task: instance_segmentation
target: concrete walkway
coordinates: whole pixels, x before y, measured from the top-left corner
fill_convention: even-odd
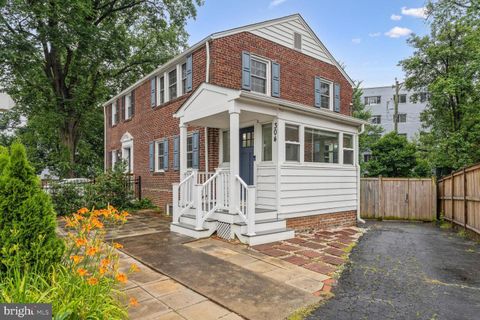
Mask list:
[[[341,320],[354,319],[460,319],[480,319],[480,244],[466,240],[450,230],[443,230],[431,224],[419,223],[385,222],[369,222],[370,230],[363,237],[358,246],[354,248],[350,257],[351,262],[345,270],[333,291],[335,297],[319,308],[307,319],[337,319]]]

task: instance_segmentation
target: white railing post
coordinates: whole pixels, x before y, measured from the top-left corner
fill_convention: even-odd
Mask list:
[[[215,194],[216,192],[216,198],[218,206],[219,204],[219,209],[224,209],[224,182],[225,184],[222,170],[220,168],[216,168],[216,173],[218,173]]]
[[[173,208],[173,214],[172,219],[173,223],[178,223],[179,221],[179,215],[180,211],[179,206],[179,183],[173,183],[173,202],[172,200]]]
[[[247,190],[247,202],[246,206],[247,222],[247,235],[251,236],[255,235],[255,196],[256,190],[254,186],[249,186]]]
[[[199,230],[203,229],[202,216],[203,209],[202,190],[202,185],[195,184],[193,189],[194,193],[193,192],[195,206],[196,210],[195,221],[195,230]]]
[[[198,169],[192,169],[193,175],[194,173],[193,181],[193,185],[199,184],[198,179]]]

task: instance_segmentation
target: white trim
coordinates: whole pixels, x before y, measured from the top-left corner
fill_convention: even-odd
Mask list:
[[[118,109],[118,99],[117,99],[113,101],[111,105],[111,122],[112,126],[114,126],[118,123],[116,121],[116,117],[115,115],[119,112]],[[115,113],[114,111],[115,109]]]
[[[158,140],[154,141],[154,172],[158,173],[162,173],[165,172],[164,168],[160,169],[159,168],[159,163],[158,159],[159,153],[158,155],[159,148],[159,144],[164,144],[164,140],[162,139],[160,140]],[[165,154],[165,149],[164,152]],[[164,148],[164,145],[163,146]]]
[[[125,99],[124,114],[124,119],[127,120],[131,119],[133,115],[133,113],[132,112],[129,116],[128,113],[129,105],[131,110],[132,105],[132,91],[131,91],[125,95]]]
[[[320,108],[325,110],[329,110],[333,111],[334,98],[334,94],[333,90],[334,82],[325,78],[320,77]],[[329,106],[328,108],[322,107],[322,99],[321,87],[322,83],[330,85],[329,86],[329,97],[328,95],[329,101]]]
[[[252,61],[253,60],[255,60],[261,63],[264,63],[266,67],[265,84],[265,93],[256,91],[253,90],[253,87],[250,91],[250,92],[263,95],[270,96],[271,94],[271,60],[268,59],[251,53],[250,58],[250,65],[252,65]],[[252,74],[254,72],[250,72],[250,76],[251,86],[252,88],[252,77],[261,78]]]

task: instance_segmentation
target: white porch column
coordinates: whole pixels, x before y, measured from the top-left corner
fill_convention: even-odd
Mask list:
[[[229,212],[234,214],[236,209],[239,204],[239,191],[237,188],[237,184],[235,176],[239,174],[239,139],[240,141],[239,132],[239,111],[230,112],[230,189],[230,205]]]
[[[187,129],[187,125],[185,124],[180,124],[180,155],[179,153],[180,159],[180,181],[182,181],[187,170],[187,138],[188,134]]]

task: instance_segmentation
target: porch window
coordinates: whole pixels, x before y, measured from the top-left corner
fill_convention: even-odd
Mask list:
[[[187,168],[192,168],[193,166],[193,139],[191,135],[187,137]]]
[[[223,131],[222,134],[222,150],[223,162],[230,162],[230,136],[229,131]]]
[[[168,73],[168,77],[169,93],[169,99],[172,100],[176,98],[177,96],[177,69],[174,69]]]
[[[263,124],[262,127],[262,144],[263,148],[262,153],[262,161],[272,161],[272,125],[273,124],[269,123],[267,124]]]
[[[310,128],[305,128],[304,143],[304,162],[331,163],[338,163],[338,142],[339,140],[338,133],[331,132]]]
[[[348,134],[344,134],[343,137],[343,163],[353,165],[354,163],[354,157],[353,140],[353,136]]]
[[[186,85],[187,81],[186,63],[183,63],[181,67],[182,85],[182,95],[186,93],[187,91]]]
[[[160,104],[166,103],[165,102],[165,79],[162,75],[159,82],[160,88],[159,93],[160,91],[160,100],[159,98]]]
[[[321,108],[331,109],[330,108],[330,100],[331,95],[330,92],[331,86],[330,82],[322,81],[321,80],[320,87],[321,105],[320,103]]]
[[[156,171],[160,171],[164,170],[164,159],[165,155],[164,148],[164,143],[162,142],[157,142],[156,145],[157,156]]]
[[[299,126],[294,125],[290,124],[285,124],[285,153],[286,161],[293,161],[300,162],[300,151],[299,130]]]
[[[251,91],[260,93],[267,94],[267,62],[263,60],[257,58],[251,57]]]

